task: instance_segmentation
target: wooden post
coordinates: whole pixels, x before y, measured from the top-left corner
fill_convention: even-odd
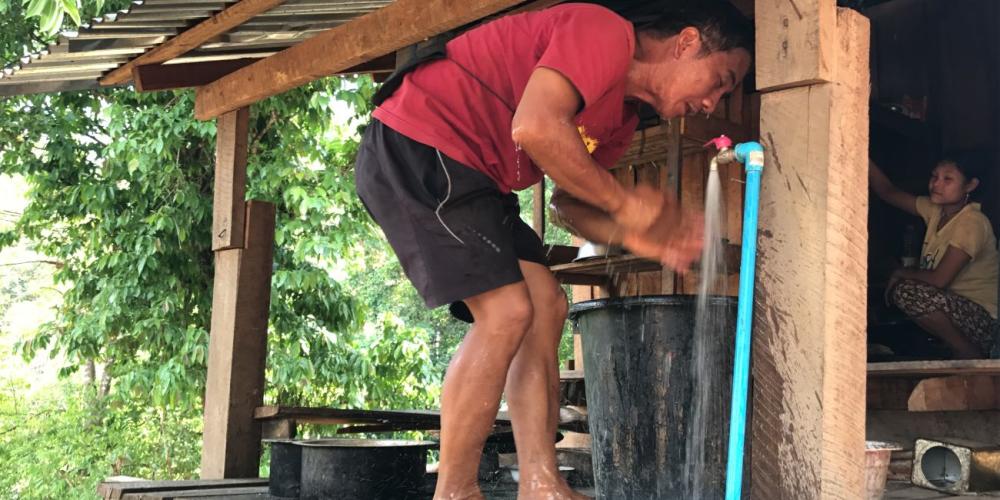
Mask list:
[[[245,247],[217,252],[213,295],[212,316],[204,415],[204,437],[201,473],[203,480],[240,477],[258,477],[261,427],[254,419],[254,410],[263,404],[264,376],[275,220],[275,205],[264,202],[252,201],[247,203],[247,222]]]
[[[217,121],[217,140],[213,208],[212,245],[213,251],[243,247],[244,240],[246,171],[248,148],[248,132],[249,108],[244,108],[224,114]]]
[[[835,58],[806,53],[803,61],[827,61],[833,81],[769,93],[762,96],[761,137],[767,152],[761,190],[753,354],[752,480],[750,498],[864,498],[864,471],[866,352],[865,346],[868,188],[867,175],[869,71],[869,23],[862,15],[840,8],[830,22],[817,15],[807,32],[835,32]],[[772,14],[775,9],[788,10],[787,2],[759,0],[756,5],[758,34],[782,26]],[[783,46],[768,46],[769,37],[758,37],[758,74],[767,63],[767,55],[783,51]],[[833,0],[797,0],[793,5],[804,14],[834,7]],[[788,82],[770,82],[779,87],[799,82],[802,73],[793,66]],[[816,44],[795,45],[794,50],[820,50]]]
[[[543,242],[545,237],[545,222],[546,200],[545,194],[546,182],[544,178],[540,182],[533,186],[533,228]]]

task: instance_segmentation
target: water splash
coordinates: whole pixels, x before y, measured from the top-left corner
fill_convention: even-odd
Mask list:
[[[724,402],[713,400],[711,389],[725,383],[725,377],[719,367],[724,366],[721,356],[719,339],[726,324],[726,312],[720,307],[709,308],[709,302],[712,296],[725,295],[727,280],[725,256],[725,226],[720,177],[717,168],[710,168],[705,195],[705,218],[704,247],[701,260],[699,290],[697,299],[692,359],[692,376],[691,417],[687,434],[685,475],[688,479],[688,499],[712,498],[710,484],[720,482],[721,478],[705,476],[706,465],[711,461],[723,460],[718,450],[705,449],[708,427],[724,416]]]

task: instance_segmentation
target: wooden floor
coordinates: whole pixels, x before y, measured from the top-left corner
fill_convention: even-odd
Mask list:
[[[886,488],[886,492],[883,498],[885,500],[932,500],[958,498],[963,498],[956,496],[912,486],[909,482],[889,482]],[[1000,499],[1000,492],[996,492],[991,494],[983,494],[975,495],[974,498],[979,499]]]

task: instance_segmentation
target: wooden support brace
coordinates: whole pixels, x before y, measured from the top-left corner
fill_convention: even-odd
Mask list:
[[[260,58],[242,58],[236,59],[176,64],[157,64],[133,66],[133,79],[136,90],[142,92],[202,86],[212,82],[228,74],[257,62]],[[392,55],[387,55],[347,69],[340,73],[346,75],[359,74],[386,75],[392,72],[396,58]]]
[[[385,55],[429,37],[461,26],[518,4],[519,0],[468,0],[461,2],[450,0],[397,0],[387,6],[329,30],[200,88],[197,93],[195,115],[198,119],[206,120],[273,95],[281,93],[377,57]]]
[[[248,148],[248,132],[249,108],[242,108],[219,117],[217,121],[217,138],[213,209],[212,244],[213,251],[237,248],[242,248],[244,240],[246,172]]]
[[[840,8],[836,18],[838,49],[835,65],[835,81],[764,94],[761,109],[761,133],[766,155],[761,188],[753,352],[752,482],[750,498],[864,498],[866,305],[868,188],[867,179],[869,69],[869,22],[857,12]],[[757,1],[758,32],[774,25],[772,1]],[[760,46],[763,56],[781,48],[773,43]],[[800,7],[817,2],[795,1]],[[817,28],[832,31],[831,25]]]
[[[261,432],[260,423],[254,420],[254,412],[263,402],[264,380],[275,222],[275,205],[265,202],[251,201],[246,204],[247,221],[245,248],[217,252],[213,295],[212,316],[204,415],[204,434],[201,473],[203,480],[239,477],[256,477],[258,473]]]
[[[772,90],[832,81],[835,74],[837,33],[836,0],[756,0],[755,8],[756,42],[755,59],[757,88],[761,91]]]
[[[546,184],[544,177],[540,182],[533,186],[533,228],[543,242],[545,237],[545,224],[546,198],[545,194]]]

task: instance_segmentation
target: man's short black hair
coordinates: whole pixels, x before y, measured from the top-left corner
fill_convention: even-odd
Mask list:
[[[725,0],[690,0],[662,7],[659,11],[633,20],[637,33],[644,33],[658,39],[668,38],[677,34],[687,27],[694,27],[699,30],[704,53],[731,50],[741,48],[752,54],[754,50],[754,27],[752,22],[730,2]]]

